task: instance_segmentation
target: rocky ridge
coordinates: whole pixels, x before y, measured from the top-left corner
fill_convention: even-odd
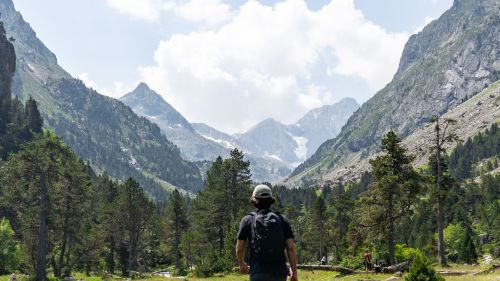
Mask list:
[[[500,2],[493,0],[457,0],[452,7],[439,18],[428,25],[419,33],[411,37],[404,48],[399,68],[392,81],[359,109],[348,121],[338,136],[322,144],[314,155],[295,169],[291,176],[285,182],[292,186],[321,181],[324,175],[334,175],[336,171],[357,164],[356,155],[360,158],[367,158],[378,151],[378,142],[389,129],[394,129],[403,137],[407,136],[427,122],[431,116],[443,114],[497,81],[500,76]]]
[[[478,133],[487,129],[494,123],[500,121],[500,81],[498,81],[475,96],[439,117],[443,120],[446,119],[452,119],[458,122],[450,128],[450,132],[454,133],[459,137],[461,141],[466,141],[469,137],[473,137]],[[402,143],[409,153],[415,156],[414,166],[418,167],[426,164],[430,156],[434,129],[432,125],[428,123],[403,139]],[[332,171],[331,173],[324,175],[324,182],[328,183],[347,182],[354,181],[360,178],[363,173],[370,170],[369,160],[379,155],[379,152],[367,158],[361,157],[361,153],[353,154],[347,163],[353,163]]]

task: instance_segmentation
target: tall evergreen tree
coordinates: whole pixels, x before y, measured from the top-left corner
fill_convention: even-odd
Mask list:
[[[166,209],[165,216],[165,224],[167,240],[170,250],[170,252],[173,257],[176,268],[178,272],[181,272],[184,268],[181,261],[182,255],[180,246],[182,238],[188,227],[188,223],[186,206],[186,202],[177,189],[175,189],[170,196],[168,204]]]
[[[373,184],[361,199],[361,203],[358,208],[359,223],[363,227],[373,228],[376,232],[383,233],[388,246],[389,262],[391,265],[395,263],[395,222],[410,213],[410,208],[415,200],[420,188],[418,181],[419,176],[414,170],[411,164],[413,157],[407,154],[406,149],[401,146],[401,139],[394,131],[389,131],[383,139],[381,148],[384,154],[369,161],[372,167],[373,180]]]
[[[40,133],[42,130],[43,124],[43,120],[38,109],[37,103],[31,96],[26,102],[25,109],[25,113],[27,126],[32,132],[36,133]]]
[[[432,150],[433,153],[430,159],[431,165],[432,175],[434,179],[435,187],[434,193],[437,206],[437,220],[438,242],[438,260],[441,265],[446,265],[444,238],[443,236],[444,224],[444,208],[445,202],[449,188],[453,185],[453,180],[449,174],[448,168],[448,164],[446,160],[446,150],[445,145],[459,140],[455,133],[450,132],[452,126],[456,124],[456,121],[452,119],[445,119],[441,124],[439,116],[434,116],[431,122],[435,123],[434,130],[434,136]]]
[[[140,249],[140,244],[154,215],[154,204],[146,196],[143,190],[140,186],[138,182],[131,178],[129,178],[126,182],[120,185],[117,202],[117,207],[119,211],[119,220],[125,231],[128,246],[126,250],[127,254],[126,255],[124,249],[122,249],[122,264],[123,264],[125,256],[128,257],[127,263],[129,270],[137,271],[139,265],[138,260]]]

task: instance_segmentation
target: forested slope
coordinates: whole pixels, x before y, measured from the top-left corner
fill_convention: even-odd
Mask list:
[[[8,37],[11,36],[15,39],[14,44],[17,56],[17,68],[13,83],[13,93],[25,101],[31,96],[36,99],[45,122],[45,126],[54,130],[84,159],[88,161],[99,172],[106,170],[111,177],[124,180],[126,175],[137,177],[151,196],[166,196],[165,188],[171,189],[173,185],[193,191],[201,187],[201,177],[195,165],[182,159],[178,148],[161,135],[159,128],[144,118],[139,117],[119,101],[103,96],[88,88],[80,81],[74,79],[58,65],[56,57],[36,36],[36,34],[15,9],[11,0],[0,0],[0,11],[6,27]]]

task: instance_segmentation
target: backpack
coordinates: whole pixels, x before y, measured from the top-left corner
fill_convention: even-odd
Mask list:
[[[284,254],[285,246],[285,242],[282,223],[282,218],[280,214],[275,212],[261,213],[251,212],[252,218],[251,230],[252,234],[251,249],[251,254],[252,258],[261,263],[274,263],[287,262]]]

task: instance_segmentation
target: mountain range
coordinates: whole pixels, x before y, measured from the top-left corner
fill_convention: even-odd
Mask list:
[[[132,108],[135,113],[146,118],[159,126],[165,136],[180,148],[181,154],[189,161],[212,161],[218,156],[228,157],[230,149],[237,148],[243,150],[250,161],[254,181],[279,181],[285,177],[299,164],[315,151],[322,142],[336,136],[349,117],[359,106],[353,98],[346,98],[335,104],[311,110],[295,124],[285,125],[273,119],[266,119],[243,133],[231,135],[219,131],[203,123],[190,124],[181,114],[157,93],[149,88],[145,83],[140,83],[135,90],[123,96],[120,101]]]
[[[56,56],[38,39],[35,32],[16,10],[11,0],[0,0],[1,19],[4,23],[8,37],[12,37],[16,53],[16,68],[12,88],[14,94],[22,100],[26,100],[30,95],[37,101],[46,127],[53,130],[81,157],[85,160],[98,172],[106,171],[113,178],[122,180],[129,176],[138,179],[149,194],[157,198],[165,197],[175,186],[192,192],[202,187],[202,178],[196,165],[181,158],[179,149],[162,135],[158,126],[135,114],[129,107],[114,99],[101,95],[85,86],[81,81],[73,78],[58,64]]]
[[[428,133],[425,126],[433,115],[449,114],[464,121],[463,126],[468,129],[464,135],[471,134],[499,119],[496,112],[500,63],[500,2],[496,0],[456,0],[450,9],[408,40],[402,54],[399,67],[391,82],[360,107],[353,99],[345,99],[336,104],[311,110],[294,124],[284,124],[272,119],[266,119],[244,132],[232,135],[221,132],[204,123],[191,123],[159,95],[143,83],[119,100],[106,97],[87,87],[79,80],[75,79],[58,64],[56,56],[38,39],[35,32],[15,9],[12,0],[0,0],[0,11],[8,36],[13,38],[17,66],[12,85],[13,94],[25,101],[31,96],[37,100],[46,127],[53,130],[98,172],[107,171],[113,178],[122,180],[129,176],[138,179],[150,195],[161,198],[175,187],[193,193],[202,187],[202,177],[211,160],[219,155],[227,156],[230,149],[240,148],[252,163],[252,172],[256,181],[277,181],[287,176],[285,183],[289,186],[300,186],[355,179],[370,158],[379,153],[379,142],[383,135],[391,129],[406,138],[405,142],[417,154],[421,154],[418,148]],[[464,118],[478,112],[488,112],[476,118]]]
[[[323,143],[309,159],[297,167],[286,181],[288,185],[293,186],[316,183],[325,178],[333,179],[338,172],[356,165],[379,151],[379,140],[390,128],[405,137],[426,124],[433,115],[442,115],[487,88],[499,79],[500,75],[500,2],[496,0],[455,0],[453,6],[438,19],[430,23],[419,33],[411,36],[405,46],[398,69],[391,82],[381,90],[352,115],[338,136]]]

